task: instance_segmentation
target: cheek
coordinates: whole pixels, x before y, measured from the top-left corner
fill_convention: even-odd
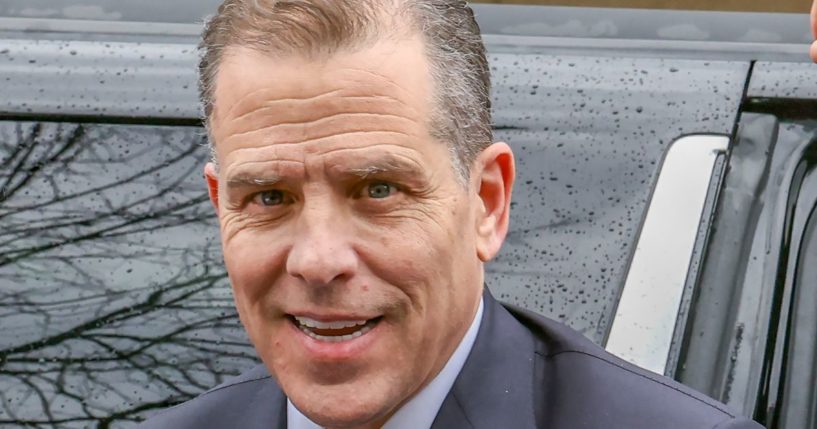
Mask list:
[[[408,295],[438,295],[452,292],[449,284],[457,280],[458,264],[475,255],[473,248],[469,253],[468,246],[474,239],[468,235],[474,232],[467,226],[473,223],[469,219],[467,208],[460,199],[448,199],[445,204],[437,204],[417,210],[413,216],[405,216],[387,226],[362,228],[357,241],[360,255],[374,274],[392,284],[399,285]]]
[[[273,238],[273,234],[257,231],[245,231],[233,234],[227,239],[223,241],[223,254],[226,267],[237,299],[245,300],[247,304],[252,304],[262,299],[278,277],[283,273],[285,265],[284,248],[272,244],[281,242]]]
[[[409,221],[405,220],[390,227],[364,233],[359,235],[359,247],[368,265],[388,280],[398,280],[397,283],[414,282],[421,281],[434,275],[439,271],[437,267],[446,263],[448,250],[438,242],[445,236],[435,228],[423,222]]]

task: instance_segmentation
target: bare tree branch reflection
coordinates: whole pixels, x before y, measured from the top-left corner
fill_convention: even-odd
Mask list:
[[[198,173],[207,157],[201,128],[9,122],[0,122],[0,359],[0,424],[41,428],[62,427],[125,427],[159,409],[185,400],[254,364],[256,358],[237,319],[221,259],[214,216]]]

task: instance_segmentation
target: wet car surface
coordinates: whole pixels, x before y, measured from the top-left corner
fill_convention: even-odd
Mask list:
[[[196,103],[195,35],[176,34],[163,42],[158,32],[134,41],[105,31],[71,40],[51,22],[41,38],[12,29],[0,45],[0,80],[8,90],[0,105],[0,223],[0,400],[0,425],[39,427],[127,427],[160,409],[187,399],[254,365],[258,361],[236,316],[220,252],[217,223],[200,174],[209,154]],[[510,23],[498,19],[497,30],[486,36],[494,86],[494,127],[497,140],[509,141],[515,152],[519,170],[512,208],[511,230],[499,257],[488,266],[487,284],[496,297],[566,323],[603,346],[611,330],[652,192],[668,148],[680,137],[694,133],[730,136],[737,143],[750,123],[741,110],[773,116],[801,141],[814,133],[813,121],[779,110],[780,98],[799,98],[800,112],[813,112],[810,66],[757,62],[739,52],[703,59],[686,51],[657,55],[651,46],[598,55],[594,48],[568,50],[571,39],[518,39]],[[769,383],[769,374],[786,366],[766,344],[789,344],[787,328],[771,339],[768,326],[794,320],[779,310],[797,288],[781,286],[780,298],[764,281],[755,285],[769,297],[754,345],[735,341],[748,327],[735,328],[739,315],[714,323],[704,314],[737,312],[744,288],[723,299],[703,299],[726,277],[710,273],[719,240],[734,242],[734,235],[703,237],[696,267],[702,280],[684,296],[690,310],[672,348],[667,373],[749,414],[767,420],[768,397],[795,387],[745,387]],[[713,219],[701,219],[703,227],[726,231],[736,217],[725,210],[728,191],[711,196]],[[746,171],[737,158],[721,163],[723,184],[738,180],[732,171]],[[799,234],[808,238],[808,211]],[[197,10],[167,21],[186,22]],[[808,356],[791,365],[810,369]],[[140,20],[124,11],[118,19]],[[732,265],[751,268],[751,263],[738,261]],[[699,342],[689,332],[702,332]]]

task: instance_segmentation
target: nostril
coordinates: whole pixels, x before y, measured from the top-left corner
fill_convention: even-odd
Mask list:
[[[294,245],[289,254],[286,265],[287,273],[307,284],[316,286],[329,285],[353,277],[357,269],[357,254],[348,246],[310,246],[304,243]]]

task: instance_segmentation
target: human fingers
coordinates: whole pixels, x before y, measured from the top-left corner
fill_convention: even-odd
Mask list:
[[[812,5],[811,12],[811,26],[813,35],[817,40],[817,0],[814,0]]]
[[[814,38],[817,39],[817,0],[814,0],[812,5],[810,18],[811,22],[811,27]],[[810,55],[813,61],[817,62],[817,41],[812,43],[810,50]]]

